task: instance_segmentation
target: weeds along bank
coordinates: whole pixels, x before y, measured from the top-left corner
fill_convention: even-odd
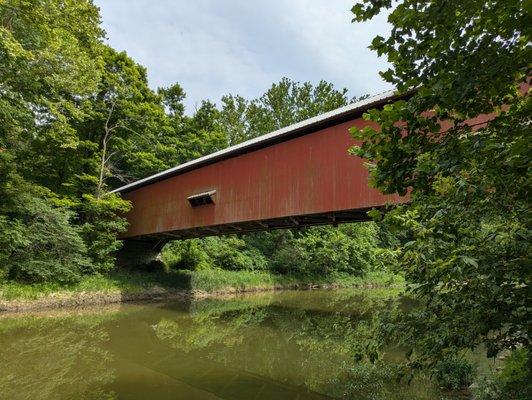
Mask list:
[[[68,307],[122,302],[127,301],[151,300],[188,297],[207,297],[257,291],[296,289],[357,287],[366,288],[388,288],[399,291],[404,287],[404,280],[397,275],[381,272],[371,272],[363,276],[356,276],[344,274],[332,274],[328,276],[298,275],[281,275],[263,271],[227,271],[219,269],[208,269],[196,271],[183,270],[175,271],[141,272],[117,271],[106,275],[89,276],[74,284],[64,285],[56,283],[23,284],[12,282],[0,283],[0,311],[19,311],[35,309]]]
[[[88,271],[72,276],[65,280],[55,279],[51,270],[47,276],[40,275],[40,279],[6,274],[0,282],[0,299],[4,309],[17,309],[107,303],[187,295],[211,294],[280,289],[321,287],[386,286],[401,284],[402,279],[388,271],[385,247],[390,240],[376,224],[366,223],[343,225],[337,228],[327,227],[315,227],[297,231],[290,230],[249,234],[241,237],[213,237],[171,242],[163,249],[159,261],[135,270],[123,270],[111,269],[105,272]],[[69,260],[57,259],[64,271],[70,269]]]

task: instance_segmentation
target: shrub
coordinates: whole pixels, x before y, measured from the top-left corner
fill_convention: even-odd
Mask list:
[[[162,259],[170,267],[176,269],[189,269],[194,270],[215,267],[227,270],[258,270],[267,269],[283,274],[295,273],[313,275],[328,275],[338,273],[361,275],[366,271],[375,268],[378,247],[377,228],[373,223],[343,225],[339,228],[327,227],[314,227],[298,232],[288,230],[284,231],[264,232],[247,235],[244,240],[234,236],[224,237],[212,237],[175,242],[164,248]]]
[[[504,382],[509,384],[530,381],[531,374],[530,365],[530,356],[529,351],[525,348],[519,348],[512,352],[505,361],[503,368],[500,375],[500,379]]]
[[[494,380],[490,380],[483,376],[479,381],[475,382],[473,390],[473,396],[474,400],[503,400],[503,388],[500,382]]]
[[[130,203],[121,199],[117,194],[108,194],[101,198],[96,198],[91,195],[85,194],[79,210],[81,215],[82,225],[81,233],[87,247],[88,255],[91,260],[86,272],[93,273],[101,273],[109,271],[113,269],[115,265],[115,259],[114,254],[122,245],[121,241],[117,239],[117,234],[125,230],[127,226],[126,220],[117,214],[124,213],[130,209]]]
[[[191,240],[175,241],[170,243],[163,249],[162,256],[162,260],[169,268],[177,270],[196,270],[205,269],[211,267],[211,259],[203,247],[201,239],[189,239]]]
[[[529,351],[523,347],[519,349],[514,350],[506,360],[500,373],[491,379],[483,378],[476,384],[473,392],[475,400],[527,400],[532,398],[532,381]]]
[[[295,272],[304,273],[309,270],[308,263],[309,265],[309,254],[305,248],[297,245],[293,240],[291,240],[275,252],[270,262],[270,269],[275,272],[282,274],[290,274]]]
[[[65,209],[54,207],[45,199],[37,198],[28,194],[24,196],[26,210],[22,217],[10,219],[3,217],[0,221],[1,225],[0,234],[0,260],[6,266],[8,278],[30,283],[37,282],[57,282],[66,283],[78,281],[89,264],[89,260],[86,256],[86,247],[80,235],[80,229],[70,224],[73,213]]]
[[[243,236],[243,239],[249,248],[253,248],[258,250],[268,259],[272,259],[281,248],[285,247],[286,243],[293,240],[295,234],[293,230],[287,229],[280,229],[282,230],[265,231],[250,233]]]
[[[223,238],[211,237],[204,239],[204,245],[207,253],[213,261],[214,266],[228,270],[251,270],[264,269],[266,266],[266,261],[262,255],[258,250],[252,248],[248,248],[245,241],[233,236]]]
[[[347,273],[353,275],[360,275],[374,267],[376,260],[377,239],[376,228],[372,222],[367,224],[346,224],[337,228],[331,227],[312,227],[300,233],[298,237],[285,241],[283,246],[278,251],[274,258],[275,270],[282,270],[281,262],[289,263],[286,268],[304,273],[312,274],[327,275],[334,273]]]
[[[454,357],[450,357],[443,360],[437,364],[435,375],[437,380],[440,385],[447,389],[451,389],[455,390],[469,387],[473,381],[474,375],[474,370],[473,365],[466,360]]]
[[[246,246],[246,242],[236,237],[231,236],[227,237],[210,237],[203,239],[192,239],[181,241],[175,241],[164,248],[162,255],[163,260],[171,269],[181,269],[196,270],[212,268],[219,268],[227,270],[256,270],[265,269],[267,264],[266,260],[262,254],[256,249]]]

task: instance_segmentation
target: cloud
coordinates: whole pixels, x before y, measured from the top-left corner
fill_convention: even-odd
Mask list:
[[[161,0],[156,2],[147,0],[95,0],[101,9],[103,25],[107,32],[109,44],[117,50],[124,50],[139,63],[147,67],[150,85],[155,88],[179,82],[187,93],[187,108],[189,113],[205,98],[216,102],[226,93],[240,94],[249,98],[259,96],[273,83],[285,75],[295,80],[316,82],[323,79],[349,89],[351,95],[374,94],[389,88],[378,75],[378,71],[385,68],[386,63],[367,48],[375,34],[384,35],[390,30],[383,16],[365,24],[352,24],[350,9],[355,0],[317,0],[223,1],[209,0],[181,1]]]

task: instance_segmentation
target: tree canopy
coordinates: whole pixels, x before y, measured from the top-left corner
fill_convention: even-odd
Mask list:
[[[0,4],[0,166],[3,175],[0,184],[0,213],[2,220],[0,236],[0,274],[30,281],[64,280],[76,280],[84,272],[101,272],[114,268],[113,252],[121,246],[115,236],[127,226],[119,214],[127,210],[129,205],[108,190],[225,146],[226,140],[211,115],[220,113],[211,103],[205,102],[192,117],[185,117],[183,103],[184,93],[178,84],[155,92],[148,85],[146,69],[139,65],[124,52],[118,52],[103,43],[104,32],[100,26],[99,10],[90,0],[72,1],[46,0],[2,0]],[[78,261],[67,262],[49,248],[64,246],[62,235],[45,235],[40,245],[34,229],[27,229],[34,224],[44,224],[55,232],[65,228],[65,235],[72,238],[71,254],[77,254],[81,268],[76,267]],[[20,255],[30,260],[42,260],[41,264],[33,263],[40,273],[20,274],[16,266]]]

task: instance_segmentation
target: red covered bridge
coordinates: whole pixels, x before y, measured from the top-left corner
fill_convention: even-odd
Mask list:
[[[366,110],[398,100],[394,92],[387,92],[315,117],[170,169],[116,189],[126,199],[132,202],[133,208],[126,216],[130,229],[120,237],[126,240],[124,253],[129,253],[127,258],[140,262],[143,254],[150,249],[157,251],[168,240],[276,229],[367,220],[367,210],[402,201],[399,196],[387,196],[368,186],[368,172],[360,158],[348,154],[348,150],[355,142],[347,130],[352,126],[363,127],[369,123],[361,118]]]

